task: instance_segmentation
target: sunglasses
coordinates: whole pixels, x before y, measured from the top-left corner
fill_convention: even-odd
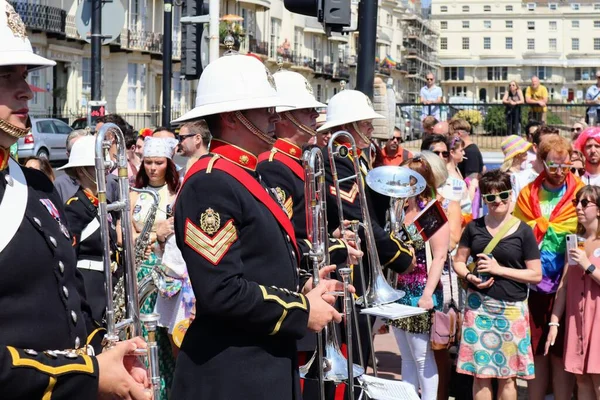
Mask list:
[[[592,201],[587,199],[582,199],[578,200],[573,198],[572,203],[575,208],[580,203],[582,206],[582,208],[586,208],[590,205],[596,205],[596,203]]]
[[[506,202],[509,198],[511,196],[512,190],[508,190],[495,194],[483,194],[482,196],[485,202],[487,203],[491,203],[495,202],[496,198],[499,198],[501,202]]]
[[[440,157],[444,158],[448,158],[449,156],[449,151],[431,151],[436,154]]]
[[[558,173],[559,169],[560,170],[565,174],[566,174],[570,171],[571,165],[572,164],[555,164],[551,163],[549,166],[544,160],[544,164],[549,173],[554,174]]]
[[[393,136],[391,139],[391,141],[396,141],[400,142],[402,139],[401,137],[397,136]]]
[[[576,128],[571,128],[571,132],[577,132],[582,131],[582,128],[580,127]]]
[[[576,172],[579,176],[583,176],[584,175],[586,171],[585,168],[577,168],[573,167],[569,170],[574,174],[576,174]]]
[[[180,135],[178,138],[178,139],[180,143],[184,141],[186,139],[190,137],[196,136],[196,134],[189,134],[185,135]]]

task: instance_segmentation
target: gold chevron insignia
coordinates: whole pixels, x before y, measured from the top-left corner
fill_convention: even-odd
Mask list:
[[[185,237],[184,242],[191,248],[214,265],[218,264],[232,245],[238,238],[237,232],[232,219],[226,222],[222,228],[217,231],[214,235],[210,236],[206,234],[191,221],[187,218],[185,226]]]
[[[285,212],[287,213],[289,219],[291,219],[293,215],[293,201],[291,195],[283,204]]]
[[[340,197],[347,202],[353,204],[359,192],[358,186],[357,186],[355,182],[350,190],[351,191],[345,191],[341,189],[340,190]],[[330,193],[334,196],[336,196],[336,191],[335,186],[331,185],[330,186]]]

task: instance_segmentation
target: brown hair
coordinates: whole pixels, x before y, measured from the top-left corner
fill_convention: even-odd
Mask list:
[[[583,187],[576,193],[575,198],[578,201],[583,198],[587,199],[593,202],[596,206],[600,208],[600,186],[592,185],[588,185]],[[580,236],[582,236],[586,233],[583,225],[578,222],[577,227],[576,233]],[[600,238],[600,224],[599,222],[596,234],[596,238]],[[598,217],[599,221],[600,222],[600,217]]]
[[[570,143],[567,139],[562,137],[554,134],[541,141],[538,147],[537,155],[538,159],[544,161],[547,157],[550,151],[554,151],[560,154],[568,154],[569,160],[572,153],[572,147]]]
[[[435,177],[433,172],[431,166],[426,159],[419,154],[401,163],[401,166],[405,166],[417,172],[422,175],[426,182],[427,187],[418,197],[425,202],[429,202],[431,200],[436,196],[437,192],[436,193]]]
[[[201,135],[202,141],[205,146],[208,146],[211,138],[211,134],[207,123],[204,119],[201,119],[189,122],[188,122],[181,126],[181,128],[186,127],[190,132],[190,134],[197,134]]]
[[[431,130],[438,122],[438,121],[434,116],[428,115],[430,116],[425,117],[422,122],[422,126],[423,130]]]
[[[495,190],[499,193],[512,189],[510,174],[499,169],[495,169],[489,171],[482,175],[481,179],[479,181],[479,187],[482,194],[488,194]]]
[[[178,173],[174,162],[170,159],[166,158],[167,162],[167,166],[165,174],[165,180],[171,193],[177,193],[180,185],[180,181]],[[134,188],[143,188],[149,185],[149,178],[146,172],[144,165],[142,164],[137,173]]]
[[[451,135],[458,134],[460,130],[461,131],[464,131],[468,133],[471,133],[471,126],[467,120],[459,118],[454,118],[449,121],[449,134]]]
[[[27,158],[23,160],[22,165],[24,166],[30,161],[35,160],[33,161],[38,161],[40,165],[40,171],[44,173],[53,183],[55,179],[55,176],[51,165],[48,159],[33,156]]]

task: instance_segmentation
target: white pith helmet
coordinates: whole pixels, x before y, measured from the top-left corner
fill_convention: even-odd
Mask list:
[[[370,100],[366,95],[359,91],[353,90],[343,90],[332,97],[328,103],[326,121],[322,126],[317,129],[318,132],[324,131],[339,126],[350,123],[367,120],[378,119],[384,119],[385,117],[379,114],[374,111]]]
[[[312,108],[318,108],[325,107],[326,105],[316,100],[314,96],[312,87],[304,76],[296,72],[288,71],[279,71],[272,75],[275,80],[278,94],[291,106],[287,107],[277,107],[277,113],[288,111]]]
[[[95,145],[96,137],[89,135],[80,138],[74,143],[70,153],[68,163],[56,170],[62,170],[70,168],[91,166],[95,166]]]
[[[23,22],[12,6],[4,0],[0,0],[0,66],[23,65],[28,66],[28,70],[34,70],[56,65],[54,61],[49,60],[34,53],[26,33],[26,28]]]
[[[195,108],[172,122],[179,123],[211,115],[229,112],[282,106],[287,104],[277,92],[274,78],[264,64],[250,56],[237,54],[224,56],[210,63],[201,75],[198,84]]]

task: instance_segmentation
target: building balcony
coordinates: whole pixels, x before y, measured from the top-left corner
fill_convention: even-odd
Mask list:
[[[334,64],[332,63],[328,63],[323,66],[323,73],[326,75],[333,76],[334,72]]]
[[[308,69],[313,70],[314,64],[312,59],[305,56],[298,55],[294,55],[292,58],[292,62],[293,64],[292,68],[299,69]]]
[[[334,79],[345,80],[349,80],[350,78],[350,71],[349,66],[339,63],[337,68],[334,73]]]
[[[66,36],[66,20],[67,12],[60,8],[43,5],[20,2],[9,2],[20,16],[27,28],[33,31],[44,32],[48,34],[54,34],[60,36]]]
[[[271,8],[271,1],[269,0],[238,0],[239,3],[252,4],[257,6],[266,10]]]
[[[395,68],[402,73],[408,73],[408,65],[405,63],[397,63]]]
[[[131,50],[136,50],[144,52],[159,54],[163,54],[163,34],[133,29],[127,29],[127,39],[126,43],[123,43],[123,37],[120,38],[121,46]]]
[[[313,65],[313,69],[315,72],[315,74],[324,74],[324,69],[323,62],[314,60]]]
[[[261,55],[268,56],[269,52],[268,51],[268,43],[263,41],[259,41],[253,38],[249,38],[249,52]]]

